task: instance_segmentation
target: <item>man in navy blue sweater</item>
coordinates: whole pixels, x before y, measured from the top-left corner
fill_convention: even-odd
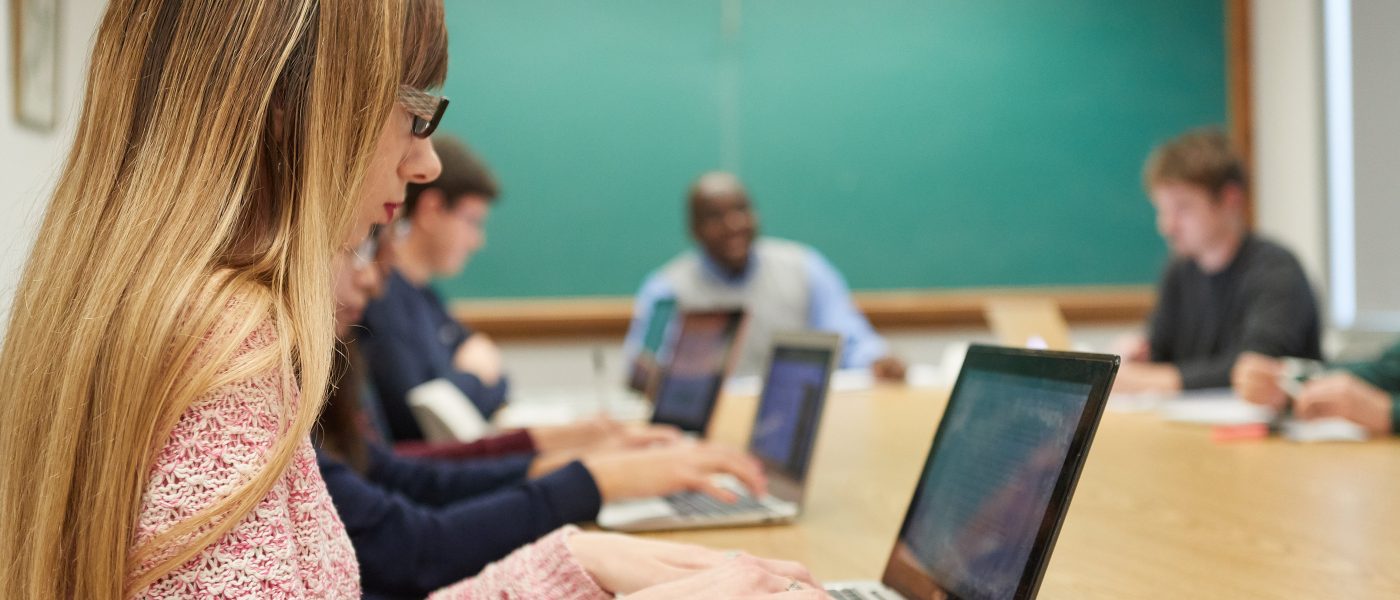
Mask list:
[[[434,145],[444,167],[439,179],[427,185],[409,184],[398,231],[388,233],[395,238],[393,266],[385,282],[383,294],[366,309],[360,338],[393,440],[400,441],[422,440],[424,436],[408,404],[409,390],[436,379],[451,381],[471,402],[483,418],[488,420],[505,403],[509,387],[497,346],[484,334],[472,331],[454,319],[430,285],[433,279],[456,275],[484,242],[483,225],[500,190],[486,166],[462,143],[449,137],[434,137]]]

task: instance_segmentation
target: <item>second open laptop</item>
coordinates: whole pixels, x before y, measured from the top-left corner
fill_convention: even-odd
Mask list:
[[[664,399],[668,409],[663,414],[689,419],[694,411],[707,410],[725,377],[745,315],[742,309],[685,311],[677,315],[674,326],[659,327],[658,336],[674,337],[667,348],[658,340],[657,360],[663,364],[652,388],[653,398],[644,398],[632,389],[612,389],[592,392],[577,390],[551,394],[533,394],[515,397],[498,413],[494,423],[503,429],[565,424],[600,414],[624,421],[643,420],[652,414],[654,399]],[[673,336],[665,331],[676,329]]]
[[[707,311],[689,311],[682,313],[679,329],[665,365],[654,388],[652,423],[671,425],[696,436],[703,436],[707,427],[723,384],[733,360],[745,312],[741,309]]]
[[[844,600],[907,599],[1027,600],[1035,598],[1120,362],[1116,356],[973,346],[968,353],[943,415],[897,539],[880,581],[827,584],[827,592]]]
[[[801,511],[810,464],[832,375],[839,360],[841,338],[837,334],[805,332],[781,334],[775,337],[764,385],[750,435],[749,451],[762,462],[769,485],[768,495],[756,498],[748,494],[730,477],[720,484],[739,494],[739,501],[727,504],[698,492],[687,492],[666,497],[606,504],[598,516],[598,525],[609,529],[635,531],[713,527],[785,522],[797,517]]]

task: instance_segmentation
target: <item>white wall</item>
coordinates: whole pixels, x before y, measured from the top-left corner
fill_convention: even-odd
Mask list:
[[[1320,297],[1325,298],[1327,265],[1324,159],[1323,82],[1321,32],[1321,10],[1318,0],[1253,0],[1252,55],[1255,173],[1254,187],[1258,230],[1291,248],[1301,260]]]
[[[20,127],[14,119],[13,96],[14,75],[12,66],[11,30],[9,1],[0,12],[0,110],[0,317],[7,315],[20,270],[27,255],[55,174],[70,145],[82,90],[91,43],[107,0],[64,0],[61,4],[58,107],[59,126],[54,132],[40,133]],[[0,336],[7,319],[0,318]]]
[[[1328,237],[1326,121],[1323,21],[1322,0],[1252,0],[1253,21],[1252,36],[1255,179],[1255,198],[1258,230],[1291,248],[1303,264],[1324,307],[1324,353],[1329,356],[1367,356],[1394,336],[1336,331],[1327,308],[1330,284]]]

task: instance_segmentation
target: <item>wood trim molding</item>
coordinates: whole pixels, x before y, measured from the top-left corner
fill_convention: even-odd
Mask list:
[[[1225,0],[1226,16],[1227,106],[1230,138],[1251,177],[1256,173],[1253,149],[1253,123],[1252,52],[1252,19],[1251,0]],[[1249,223],[1255,223],[1255,211],[1252,192],[1246,196],[1246,216]]]
[[[948,290],[858,292],[853,296],[857,305],[877,329],[893,329],[984,326],[983,305],[991,298],[1016,297],[1039,297],[1055,300],[1069,322],[1122,322],[1144,320],[1152,308],[1155,294],[1151,286],[1113,286],[1108,287],[1012,288],[988,288]],[[625,334],[631,319],[632,299],[621,297],[588,298],[460,300],[453,303],[451,309],[455,317],[477,330],[499,339],[533,339],[602,336],[620,337]]]

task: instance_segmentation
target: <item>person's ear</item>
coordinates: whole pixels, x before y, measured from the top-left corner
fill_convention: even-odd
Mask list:
[[[1219,193],[1219,201],[1223,207],[1228,208],[1241,213],[1245,210],[1246,200],[1245,193],[1243,187],[1235,183],[1227,183],[1221,189]]]

